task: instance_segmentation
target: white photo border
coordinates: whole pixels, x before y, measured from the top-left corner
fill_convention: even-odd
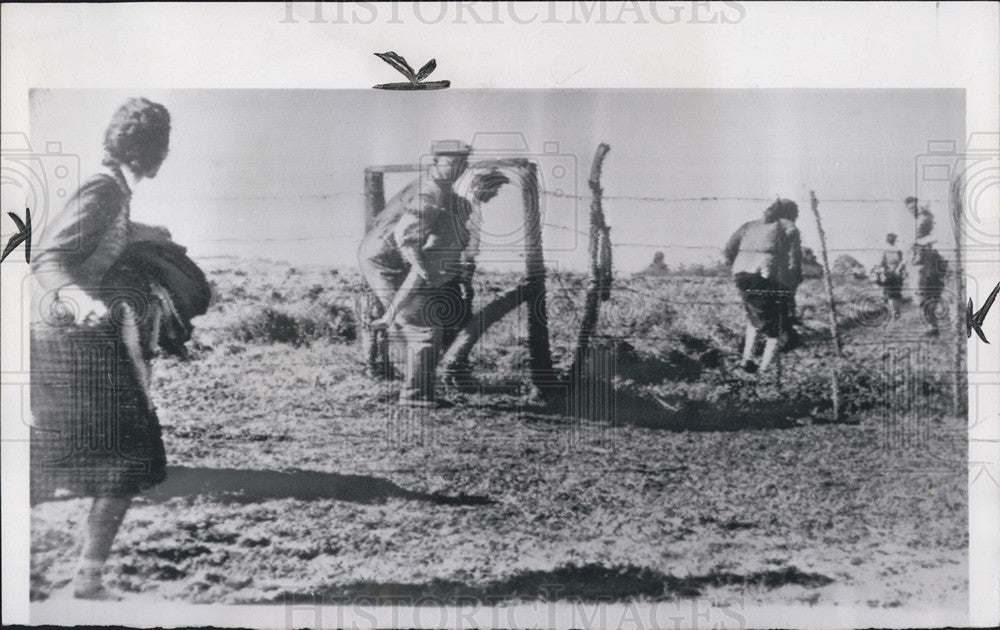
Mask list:
[[[161,89],[202,88],[366,88],[393,78],[372,52],[394,49],[418,60],[437,58],[436,79],[449,79],[454,88],[960,88],[966,90],[968,132],[997,133],[1000,116],[1000,38],[995,27],[1000,19],[1000,5],[992,3],[894,3],[605,2],[471,4],[322,5],[313,2],[273,3],[162,3],[2,5],[2,130],[29,131],[29,88]],[[866,617],[815,608],[797,616],[747,617],[749,625],[996,625],[1000,619],[1000,522],[1000,491],[977,474],[976,462],[989,462],[995,482],[1000,432],[1000,357],[993,351],[986,370],[968,379],[978,390],[969,418],[981,418],[970,431],[970,602],[968,619],[900,619],[873,611]],[[7,394],[25,384],[26,310],[16,290],[2,292],[3,385],[3,623],[29,623],[28,614],[29,519],[26,426],[9,420],[22,415],[22,399]],[[155,621],[128,614],[118,618],[124,623],[284,625],[283,612],[273,617],[258,607],[200,607],[193,613],[165,605],[147,609]],[[975,265],[969,295],[977,308],[1000,279],[1000,265]],[[3,287],[20,287],[27,265],[3,263]],[[982,216],[1000,221],[996,189],[977,207]],[[988,339],[1000,344],[1000,315],[994,309],[983,327]],[[430,615],[425,620],[401,617],[403,625],[438,625],[451,619]],[[547,614],[532,627],[547,627]]]

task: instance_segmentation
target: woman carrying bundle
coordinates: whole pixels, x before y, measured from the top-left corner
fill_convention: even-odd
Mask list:
[[[168,152],[170,117],[164,106],[142,99],[130,99],[117,110],[105,134],[105,171],[90,178],[44,231],[31,267],[36,284],[31,331],[31,359],[32,363],[31,504],[62,496],[89,496],[95,498],[85,526],[82,558],[72,584],[75,597],[89,599],[117,599],[102,584],[102,571],[119,528],[134,495],[162,481],[166,473],[164,448],[157,416],[148,396],[150,361],[159,345],[176,352],[191,335],[190,318],[205,311],[210,293],[203,274],[170,239],[166,229],[137,225],[130,220],[130,197],[136,182],[155,176]]]

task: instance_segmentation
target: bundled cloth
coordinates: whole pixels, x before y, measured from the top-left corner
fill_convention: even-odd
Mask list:
[[[148,394],[149,361],[157,344],[170,352],[182,352],[192,330],[191,319],[206,312],[211,291],[202,271],[187,257],[184,248],[168,242],[141,241],[129,245],[105,276],[100,290],[109,313],[94,324],[43,321],[32,324],[30,334],[31,358],[31,405],[33,421],[31,433],[31,500],[32,504],[59,496],[131,496],[161,482],[165,476],[166,460],[159,421]]]
[[[206,313],[212,297],[211,288],[203,272],[186,254],[187,249],[170,241],[156,240],[134,242],[127,246],[116,263],[116,268],[109,273],[143,275],[151,286],[153,294],[159,299],[163,308],[163,317],[160,324],[159,345],[166,352],[180,356],[186,355],[185,345],[193,331],[192,319]],[[114,278],[105,278],[105,286]]]

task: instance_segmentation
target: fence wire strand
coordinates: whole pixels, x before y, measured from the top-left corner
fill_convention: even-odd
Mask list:
[[[631,201],[645,203],[693,203],[716,202],[742,202],[765,203],[772,201],[777,197],[720,196],[680,197],[629,195],[604,195],[603,199],[610,201]],[[200,243],[246,242],[300,242],[334,240],[357,240],[352,236],[337,233],[321,235],[300,237],[215,238],[194,240]],[[724,248],[719,246],[636,242],[612,242],[613,246],[627,248],[707,250],[708,251],[722,252]],[[197,202],[263,200],[276,200],[284,197],[274,195],[249,195],[245,196],[232,196],[198,199],[176,199],[175,202]],[[301,194],[296,197],[305,200],[331,200],[335,198],[352,198],[363,199],[364,194],[349,192]],[[892,198],[832,198],[823,200],[827,203],[892,203],[900,200]],[[540,193],[548,197],[589,201],[589,196],[542,189]],[[541,223],[543,226],[589,237],[589,233],[569,226],[549,221]],[[830,252],[849,252],[860,251],[864,248],[829,248]],[[940,200],[927,200],[933,203]]]

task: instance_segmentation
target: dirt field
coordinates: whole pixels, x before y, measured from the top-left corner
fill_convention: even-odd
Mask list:
[[[108,566],[109,585],[126,592],[189,602],[262,603],[318,592],[330,601],[361,595],[384,601],[532,600],[648,600],[709,596],[742,597],[749,603],[892,607],[918,605],[962,608],[967,596],[967,482],[965,420],[949,416],[950,338],[924,339],[913,304],[893,323],[875,309],[877,287],[851,280],[836,286],[849,359],[838,367],[848,421],[828,423],[829,374],[836,363],[829,348],[821,280],[808,280],[799,293],[805,345],[782,358],[781,375],[749,376],[736,369],[745,317],[730,279],[723,277],[620,278],[601,318],[602,344],[618,367],[613,387],[596,386],[615,414],[591,410],[582,418],[565,413],[565,404],[533,398],[526,378],[523,309],[493,327],[472,356],[480,392],[448,392],[457,408],[403,413],[390,404],[398,382],[381,383],[365,375],[353,314],[361,280],[355,272],[226,259],[201,260],[220,295],[209,314],[198,320],[190,360],[158,359],[153,386],[171,469],[168,481],[139,499],[127,518]],[[42,503],[32,511],[32,596],[42,600],[73,576],[88,500]],[[565,368],[575,341],[584,278],[562,274],[548,279],[553,358]],[[476,288],[479,303],[513,285],[514,278],[483,274]]]

